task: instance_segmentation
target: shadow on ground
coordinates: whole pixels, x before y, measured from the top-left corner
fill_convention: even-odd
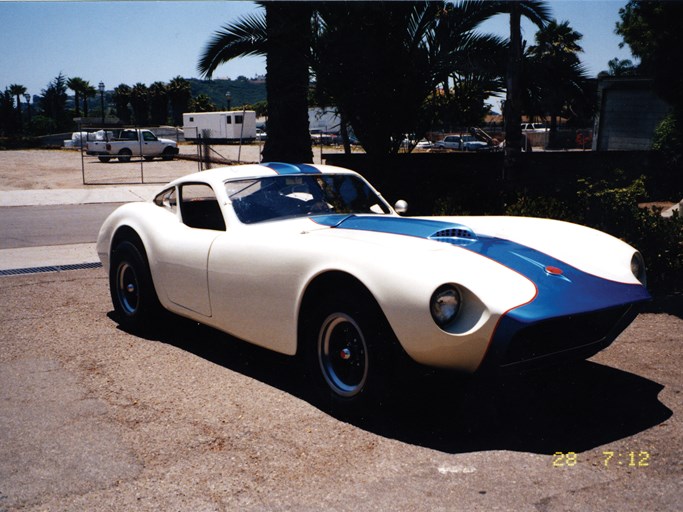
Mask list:
[[[673,413],[657,399],[664,386],[640,376],[596,363],[586,361],[574,365],[491,381],[463,380],[447,372],[427,372],[410,383],[391,403],[351,418],[337,417],[367,431],[404,442],[450,453],[496,450],[510,450],[542,454],[573,451],[582,452],[641,432],[667,420]],[[177,318],[162,332],[157,332],[146,339],[169,344],[296,396],[335,416],[314,398],[301,377],[301,368],[295,359],[254,346],[197,323]]]

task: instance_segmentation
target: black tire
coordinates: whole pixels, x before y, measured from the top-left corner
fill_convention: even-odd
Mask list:
[[[132,153],[130,149],[124,148],[119,151],[118,156],[118,161],[124,163],[130,162],[131,161]]]
[[[306,328],[305,341],[307,373],[312,382],[314,391],[324,407],[342,415],[356,415],[389,400],[389,385],[392,380],[393,366],[395,360],[393,335],[382,314],[371,299],[349,295],[340,295],[329,299],[315,307]]]
[[[108,163],[111,159],[111,157],[105,156],[99,156],[98,158],[100,162],[104,163]]]
[[[151,161],[155,158],[152,156],[145,156],[144,159],[146,161]]]
[[[135,331],[143,331],[151,329],[159,318],[162,311],[151,276],[146,258],[136,245],[128,241],[123,241],[112,251],[109,276],[111,298],[121,326],[124,330]]]
[[[162,160],[167,161],[172,160],[174,156],[175,153],[172,147],[166,147],[163,152],[162,155]]]

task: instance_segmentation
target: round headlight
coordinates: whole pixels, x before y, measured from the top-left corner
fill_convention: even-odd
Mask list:
[[[636,252],[633,256],[631,262],[631,270],[634,276],[645,286],[647,281],[644,259],[640,253]]]
[[[442,328],[446,326],[455,319],[460,309],[461,299],[458,290],[452,285],[447,284],[440,287],[433,293],[430,303],[430,308],[432,316],[437,325]]]

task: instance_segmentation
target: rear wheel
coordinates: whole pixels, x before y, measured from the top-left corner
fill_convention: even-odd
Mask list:
[[[132,155],[132,153],[130,149],[124,148],[119,151],[118,156],[118,161],[124,163],[130,162]]]
[[[112,251],[109,281],[111,298],[121,326],[125,329],[133,331],[140,331],[151,327],[158,318],[162,308],[158,300],[147,262],[146,258],[136,245],[128,241],[123,241]]]
[[[108,163],[111,159],[111,157],[105,156],[102,156],[98,157],[99,161],[103,163]]]

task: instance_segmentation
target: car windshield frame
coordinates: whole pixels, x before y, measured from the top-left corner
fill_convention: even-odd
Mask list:
[[[252,224],[289,218],[342,214],[365,214],[388,215],[392,213],[391,207],[368,183],[357,175],[342,173],[325,173],[270,176],[228,180],[224,184],[228,198],[239,221],[244,224]]]

